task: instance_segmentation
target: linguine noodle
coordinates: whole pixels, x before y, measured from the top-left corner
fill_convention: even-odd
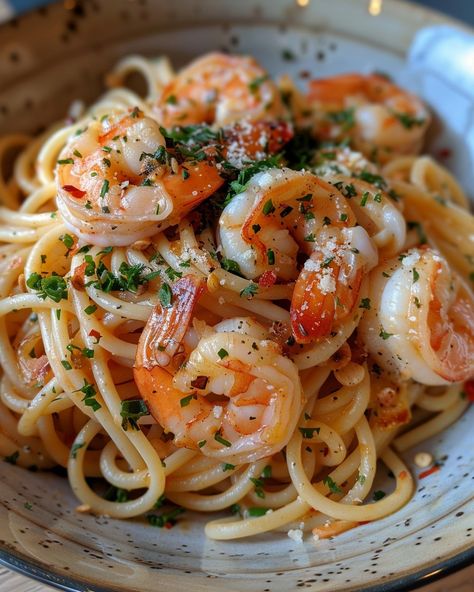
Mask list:
[[[408,148],[367,159],[367,142],[349,134],[350,145],[365,153],[353,152],[321,122],[321,88],[313,88],[317,139],[326,141],[314,147],[314,159],[302,166],[339,190],[351,209],[353,237],[361,227],[370,248],[357,290],[357,300],[325,335],[296,343],[289,338],[293,312],[289,305],[300,281],[295,262],[286,279],[262,283],[262,273],[240,273],[232,255],[223,257],[224,229],[216,230],[218,218],[230,210],[184,206],[181,215],[165,191],[157,210],[114,235],[106,214],[105,222],[91,209],[88,232],[74,231],[83,203],[68,195],[73,204],[67,211],[55,200],[66,184],[60,162],[75,161],[66,150],[85,131],[112,116],[167,118],[172,112],[169,87],[178,80],[166,59],[150,60],[134,56],[121,61],[107,79],[112,88],[93,105],[34,138],[16,134],[0,139],[0,367],[0,456],[34,471],[63,467],[83,510],[122,519],[148,515],[150,524],[172,526],[183,509],[212,513],[204,531],[213,539],[234,539],[280,529],[313,529],[315,536],[326,537],[394,513],[411,499],[415,480],[398,454],[445,429],[461,415],[468,404],[463,383],[470,372],[424,382],[422,375],[380,361],[371,315],[384,288],[375,293],[376,273],[395,281],[399,256],[418,257],[409,272],[414,278],[431,264],[426,253],[440,253],[469,302],[474,264],[474,224],[464,192],[452,175],[429,156],[418,156],[413,138]],[[180,444],[176,431],[161,423],[136,373],[141,370],[137,356],[152,315],[176,301],[179,283],[189,276],[197,278],[201,291],[191,312],[190,328],[195,348],[230,339],[234,319],[248,319],[248,343],[273,343],[274,373],[294,399],[284,417],[261,422],[284,422],[288,432],[266,453],[237,453],[223,435],[219,444]],[[286,79],[280,84],[290,98],[288,116],[299,131],[311,121],[303,95]],[[243,191],[269,191],[283,183],[280,172],[263,168]],[[373,498],[372,488],[379,461],[395,476],[392,490]],[[140,73],[147,83],[148,95],[143,99],[124,86],[130,73]],[[384,325],[379,332],[385,360],[391,360],[394,339],[404,340]],[[262,362],[245,371],[266,385],[273,380]],[[185,413],[202,399],[183,387],[180,412]],[[214,390],[214,411],[230,395]],[[174,384],[190,371],[189,360],[177,370]],[[168,98],[163,111],[155,109],[164,92]],[[429,331],[420,326],[420,339],[431,340]],[[328,113],[353,113],[340,105]],[[472,334],[468,363],[472,377]],[[208,223],[199,226],[191,210]],[[413,130],[422,120],[418,106]],[[472,323],[472,312],[466,303],[467,323]],[[176,217],[168,225],[168,205]],[[434,364],[430,375],[441,376]],[[147,225],[156,230],[142,234]],[[138,204],[130,211],[138,216]]]

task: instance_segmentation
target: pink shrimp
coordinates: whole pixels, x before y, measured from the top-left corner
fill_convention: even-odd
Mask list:
[[[180,72],[165,88],[156,107],[158,120],[166,127],[204,123],[222,126],[238,122],[245,118],[253,121],[284,118],[287,114],[278,88],[254,58],[245,56],[231,56],[219,53],[211,53],[196,60]]]
[[[449,268],[447,261],[432,248],[415,248],[396,259],[389,260],[372,272],[370,286],[370,310],[366,311],[359,327],[359,335],[370,352],[376,355],[378,363],[389,373],[412,379],[426,385],[440,385],[452,382],[462,382],[474,377],[474,298],[471,292]]]
[[[379,75],[344,74],[330,78],[311,81],[308,98],[313,107],[315,120],[315,134],[326,140],[340,141],[344,138],[350,138],[355,148],[371,158],[376,157],[381,163],[401,154],[417,154],[420,149],[431,118],[428,109],[420,99]]]
[[[57,205],[66,225],[85,241],[101,246],[126,246],[137,240],[151,236],[177,222],[192,209],[216,191],[224,182],[212,159],[194,160],[180,162],[167,152],[165,140],[156,121],[144,115],[140,110],[134,109],[129,115],[112,117],[91,123],[82,133],[73,137],[63,150],[58,161],[56,176],[58,188]]]
[[[296,280],[290,311],[292,330],[297,343],[308,343],[329,334],[335,324],[342,322],[350,313],[356,304],[363,275],[376,261],[377,255],[369,237],[363,227],[355,227],[356,219],[345,197],[333,186],[308,172],[298,172],[287,169],[270,169],[254,176],[243,193],[233,198],[221,215],[219,232],[224,254],[238,263],[242,273],[251,280],[271,270],[281,281]],[[298,273],[297,256],[299,250],[308,256],[302,270]]]
[[[167,432],[173,433],[175,446],[200,450],[202,454],[213,457],[230,459],[238,463],[251,461],[276,453],[285,446],[292,434],[302,406],[303,398],[297,368],[290,360],[282,356],[278,345],[268,339],[262,339],[263,327],[253,327],[252,323],[239,323],[248,332],[240,333],[227,325],[203,335],[194,350],[186,345],[186,333],[192,320],[195,307],[203,290],[203,281],[188,274],[173,285],[173,298],[169,307],[157,306],[148,321],[140,339],[134,369],[135,381],[152,414]]]

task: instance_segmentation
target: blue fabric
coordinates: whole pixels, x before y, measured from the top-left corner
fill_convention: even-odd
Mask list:
[[[474,0],[416,0],[414,3],[420,4],[429,7],[434,8],[470,24],[474,26]],[[17,14],[29,9],[41,6],[49,3],[48,0],[6,0],[7,4],[10,4],[14,11]],[[359,2],[364,0],[354,0],[354,2]],[[312,0],[316,2],[321,0]]]
[[[37,7],[50,3],[49,0],[7,0],[14,10],[16,14],[18,14]]]

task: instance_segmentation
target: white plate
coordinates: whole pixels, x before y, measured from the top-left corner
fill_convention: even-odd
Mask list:
[[[270,533],[253,539],[228,542],[206,541],[202,531],[203,518],[191,515],[171,532],[153,528],[139,520],[125,522],[79,514],[66,480],[53,474],[30,473],[1,462],[0,521],[0,559],[11,567],[66,590],[180,592],[184,590],[282,592],[300,588],[313,591],[368,590],[384,592],[399,590],[472,561],[472,493],[474,436],[472,410],[448,430],[420,447],[438,458],[449,455],[441,471],[420,482],[412,501],[395,515],[360,527],[331,540],[298,544],[282,533]],[[469,126],[473,127],[474,98],[448,78],[423,53],[422,44],[407,65],[406,53],[417,30],[424,26],[449,22],[444,17],[413,6],[385,0],[381,16],[369,16],[366,2],[351,0],[314,0],[304,9],[292,0],[252,1],[183,0],[172,2],[116,0],[112,2],[89,0],[69,12],[60,4],[37,12],[0,28],[0,130],[36,129],[62,115],[73,98],[90,100],[99,93],[103,73],[124,53],[169,54],[178,66],[205,51],[219,49],[254,54],[275,76],[287,71],[303,84],[307,76],[322,76],[339,72],[382,70],[426,98],[441,117],[429,143],[432,151],[449,148],[453,153],[447,163],[469,188],[471,182],[474,141],[469,140]],[[412,462],[415,450],[404,455],[415,475],[419,472]],[[283,51],[290,49],[297,59],[284,61]],[[384,475],[377,488],[390,487],[390,479]]]

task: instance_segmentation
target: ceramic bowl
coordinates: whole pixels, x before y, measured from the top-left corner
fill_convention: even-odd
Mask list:
[[[35,130],[65,113],[69,102],[79,97],[89,101],[100,93],[104,73],[125,53],[168,54],[178,67],[200,53],[216,49],[253,54],[275,75],[288,71],[303,85],[309,76],[322,76],[340,72],[383,70],[427,99],[439,120],[430,143],[430,151],[452,155],[446,163],[468,187],[473,173],[474,84],[461,88],[456,81],[467,78],[442,60],[440,45],[444,34],[468,45],[470,40],[460,26],[454,33],[445,17],[410,5],[385,0],[380,16],[370,16],[367,2],[352,0],[310,1],[280,0],[198,1],[88,0],[58,3],[0,27],[0,131]],[[398,513],[350,531],[330,540],[295,542],[283,533],[271,533],[247,540],[219,542],[204,539],[202,518],[189,513],[179,526],[169,531],[154,528],[139,520],[125,522],[76,513],[77,504],[65,479],[53,474],[32,473],[0,462],[0,560],[10,567],[65,590],[139,592],[225,591],[282,592],[299,589],[322,592],[361,590],[379,591],[404,590],[472,561],[474,451],[473,409],[447,431],[418,447],[438,458],[448,456],[439,472],[418,483],[413,499]],[[431,41],[415,35],[420,28],[444,24]],[[403,456],[415,475],[420,471],[413,465],[414,449]],[[377,488],[390,487],[390,480],[383,468]],[[438,47],[441,57],[431,57]],[[295,58],[288,62],[288,49]]]

